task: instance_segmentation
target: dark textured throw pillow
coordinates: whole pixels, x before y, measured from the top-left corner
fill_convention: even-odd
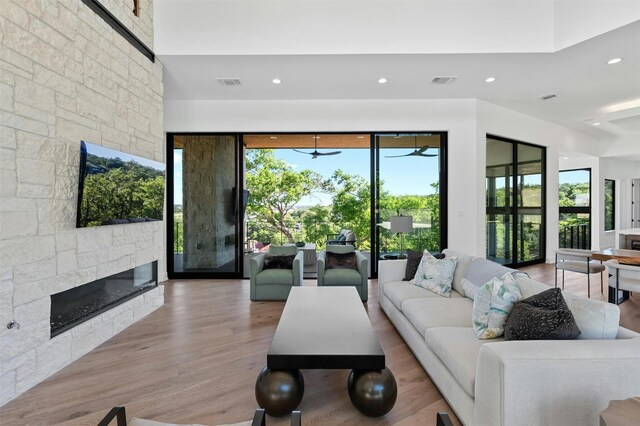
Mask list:
[[[326,257],[325,270],[334,269],[356,269],[356,256],[355,252],[345,253],[340,253],[326,252]]]
[[[522,300],[513,307],[505,326],[505,340],[565,340],[577,338],[581,333],[569,308],[559,288],[552,288]]]
[[[272,269],[292,269],[293,265],[293,261],[296,255],[289,255],[273,254],[267,253],[265,256],[263,270]]]
[[[421,260],[423,252],[409,249],[407,251],[407,259],[405,272],[405,276],[402,281],[409,281],[414,278]],[[445,259],[445,253],[439,253],[433,256],[437,259]]]

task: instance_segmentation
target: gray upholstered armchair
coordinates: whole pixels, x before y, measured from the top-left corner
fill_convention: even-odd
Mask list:
[[[318,286],[354,286],[358,292],[363,302],[368,301],[368,259],[360,251],[356,250],[354,246],[348,245],[328,245],[325,251],[319,252],[317,264]],[[326,263],[327,251],[340,254],[354,252],[356,256],[356,269],[341,268],[339,269],[326,269]]]
[[[269,254],[283,255],[295,255],[292,269],[264,269],[265,258],[267,253],[262,253],[251,259],[250,260],[250,298],[252,301],[263,300],[286,300],[292,286],[298,286],[302,285],[303,279],[303,252],[297,250],[296,246],[293,245],[289,246],[271,246],[269,250]]]

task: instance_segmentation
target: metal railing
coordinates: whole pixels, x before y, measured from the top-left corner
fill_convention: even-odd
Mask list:
[[[578,225],[560,226],[560,239],[559,244],[560,248],[590,249],[591,244],[590,235],[589,224],[580,224]]]

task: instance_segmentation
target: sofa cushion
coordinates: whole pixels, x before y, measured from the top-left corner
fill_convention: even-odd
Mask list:
[[[477,257],[472,259],[467,268],[464,277],[477,286],[482,286],[494,278],[502,277],[506,273],[515,271],[514,269],[508,268],[495,262],[482,258]]]
[[[402,310],[402,303],[406,300],[417,298],[442,298],[442,297],[432,292],[409,283],[409,282],[398,281],[394,282],[386,283],[383,288],[383,292],[390,300],[398,310]],[[450,296],[452,298],[460,298],[464,297],[455,291],[451,291]]]
[[[454,250],[446,249],[442,252],[448,257],[454,256],[458,258],[453,280],[452,285],[453,290],[463,295],[462,280],[470,263],[474,258],[474,257],[456,251]]]
[[[581,332],[579,339],[615,339],[619,329],[620,311],[619,307],[613,304],[577,296],[563,291],[563,296],[573,315],[577,325]],[[548,285],[535,281],[530,278],[523,276],[518,276],[516,280],[523,296],[525,298],[549,289]]]
[[[480,347],[484,344],[491,342],[499,342],[505,339],[499,338],[488,340],[480,340],[476,338],[471,327],[436,327],[426,329],[425,334],[425,338],[427,345],[435,354],[446,367],[463,389],[473,398],[475,397],[475,383],[477,360]]]
[[[281,245],[283,246],[271,245],[269,248],[269,253],[279,255],[296,255],[298,251],[298,249],[295,245],[291,244],[292,245]]]
[[[483,286],[478,289],[475,295],[473,305],[473,328],[477,337],[481,339],[490,339],[501,336],[504,332],[504,328],[508,317],[516,302],[522,299],[520,291],[513,274],[508,272],[504,274],[501,278],[493,278]]]
[[[440,298],[421,298],[405,300],[402,304],[402,311],[406,317],[422,337],[427,329],[435,327],[472,327],[471,317],[473,306],[473,302],[467,298],[444,299]]]
[[[337,286],[360,285],[362,282],[362,276],[357,270],[353,269],[331,269],[325,271],[324,276],[324,280],[323,282],[325,286]]]
[[[580,331],[570,310],[565,301],[559,288],[552,288],[522,300],[515,305],[505,325],[505,340],[564,340],[575,339],[580,335]]]
[[[264,270],[256,275],[256,285],[271,285],[275,284],[293,286],[293,275],[292,270],[278,269],[267,269],[269,270]]]

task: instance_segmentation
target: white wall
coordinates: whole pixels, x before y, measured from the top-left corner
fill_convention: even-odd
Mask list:
[[[555,51],[611,30],[640,18],[639,2],[632,0],[520,0],[516,1],[504,0],[395,0],[391,2],[383,0],[242,0],[155,0],[156,51],[159,55],[290,54],[466,53],[543,52]]]

